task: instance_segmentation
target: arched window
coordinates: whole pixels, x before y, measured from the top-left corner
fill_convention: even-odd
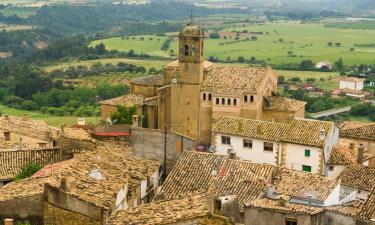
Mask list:
[[[201,43],[201,54],[203,57],[203,40]]]
[[[218,106],[220,102],[219,98],[216,98],[216,103]]]
[[[225,100],[226,99],[222,98],[222,105],[225,105]]]
[[[237,99],[234,99],[233,101],[233,105],[237,105]]]
[[[246,94],[244,97],[244,102],[248,102],[248,96]]]
[[[254,96],[252,94],[250,97],[250,102],[253,102],[254,100]]]
[[[203,93],[203,100],[206,100],[206,93]]]
[[[208,96],[208,100],[211,101],[212,97],[211,93],[209,93]]]
[[[190,46],[186,45],[185,46],[184,52],[185,56],[189,56],[189,47]]]
[[[192,56],[195,56],[195,51],[196,51],[194,46],[192,46]]]
[[[231,99],[228,99],[227,102],[228,105],[231,105]]]

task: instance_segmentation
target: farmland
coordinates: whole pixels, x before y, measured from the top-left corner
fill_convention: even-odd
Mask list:
[[[375,35],[375,30],[361,30],[333,28],[328,28],[321,24],[316,23],[312,24],[305,24],[298,22],[288,22],[283,21],[263,24],[236,24],[226,25],[222,32],[240,32],[247,30],[247,34],[241,35],[239,40],[235,40],[230,35],[225,40],[223,36],[219,39],[206,39],[206,48],[205,57],[213,56],[225,61],[229,59],[236,60],[241,56],[247,59],[254,57],[259,60],[264,60],[271,65],[298,64],[303,60],[310,59],[315,62],[323,60],[335,61],[342,57],[345,65],[367,64],[371,64],[375,62],[375,48],[369,47],[356,47],[355,44],[363,45],[364,44],[373,43],[373,38]],[[143,53],[155,56],[169,57],[171,48],[175,54],[177,51],[177,38],[173,38],[172,42],[168,51],[161,50],[162,44],[168,38],[150,35],[142,35],[144,36],[124,37],[118,37],[94,41],[89,45],[94,46],[102,42],[109,50],[115,49],[122,51],[128,51],[132,49],[137,53]],[[258,40],[252,41],[250,36],[256,36]],[[328,42],[332,42],[332,47],[328,46]]]

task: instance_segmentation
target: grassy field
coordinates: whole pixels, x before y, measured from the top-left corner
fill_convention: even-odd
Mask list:
[[[25,25],[19,25],[1,24],[0,22],[0,30],[13,31],[24,30],[28,30],[33,29],[33,26]]]
[[[99,62],[103,64],[105,64],[110,63],[115,65],[121,62],[132,64],[145,67],[147,69],[153,67],[157,69],[161,69],[162,67],[168,63],[168,61],[154,60],[141,60],[122,58],[107,58],[103,59],[94,60],[80,61],[75,61],[53,65],[45,67],[44,66],[45,71],[50,72],[56,69],[66,69],[71,66],[76,67],[80,65],[90,67],[94,64]]]
[[[2,114],[6,114],[16,116],[23,116],[26,112],[28,116],[28,117],[32,119],[37,119],[46,121],[49,125],[58,127],[61,124],[72,125],[77,124],[77,117],[73,116],[53,116],[45,114],[43,114],[39,112],[35,112],[16,109],[12,108],[2,105],[0,105],[0,110]],[[86,117],[86,123],[89,124],[97,124],[97,121],[100,121],[100,118],[92,117]]]
[[[27,18],[31,16],[36,14],[36,13],[39,9],[39,7],[26,7],[20,6],[22,7],[8,7],[0,11],[5,16],[9,16],[16,15],[19,17],[23,18]]]
[[[252,34],[240,36],[243,41],[235,42],[234,38],[222,39],[205,39],[205,57],[215,56],[221,59],[226,60],[229,56],[232,60],[242,56],[246,58],[254,57],[265,60],[271,64],[276,64],[299,63],[305,59],[310,59],[316,62],[323,60],[335,61],[342,57],[345,65],[364,64],[375,63],[375,48],[360,48],[354,47],[354,44],[374,43],[375,30],[360,30],[333,28],[328,28],[321,24],[303,24],[299,22],[277,22],[273,23],[246,25],[233,24],[227,25],[223,31],[240,31],[247,30],[251,32],[263,32],[263,35],[256,35],[259,40],[253,41],[244,40]],[[131,49],[138,53],[144,53],[156,56],[169,56],[169,51],[161,51],[162,42],[168,37],[160,37],[149,35],[135,36],[128,39],[120,37],[94,41],[89,45],[94,46],[102,42],[109,49],[116,49],[122,51],[128,51]],[[177,37],[172,41],[170,49],[177,53]],[[341,47],[328,47],[327,42],[340,43]]]

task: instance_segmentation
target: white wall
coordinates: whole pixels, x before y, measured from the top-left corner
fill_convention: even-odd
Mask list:
[[[341,173],[346,167],[345,165],[327,165],[327,177],[331,179],[334,179],[340,175]],[[329,166],[333,166],[333,170],[331,171],[329,170]]]
[[[278,146],[279,148],[279,143],[270,141],[265,142],[270,142],[274,144],[273,147],[273,152],[268,151],[264,151],[263,145],[264,141],[257,139],[245,138],[253,141],[253,145],[251,149],[243,147],[243,137],[236,136],[230,135],[222,135],[227,136],[231,138],[231,145],[226,145],[221,143],[221,134],[216,134],[216,141],[215,143],[216,153],[225,155],[230,147],[236,152],[236,156],[243,160],[247,160],[258,163],[265,163],[273,165],[276,165],[277,151]]]
[[[353,90],[362,90],[363,88],[363,82],[353,82],[341,80],[339,85],[339,89],[343,89],[346,88]]]
[[[127,197],[128,189],[128,185],[127,183],[124,187],[119,190],[116,197],[116,205],[115,210],[123,210],[128,208]]]
[[[141,183],[141,199],[143,199],[147,194],[147,178],[146,180],[142,180]]]
[[[310,166],[311,166],[311,172],[314,173],[318,173],[319,169],[320,161],[320,150],[318,147],[306,146],[288,143],[286,143],[286,152],[287,150],[286,157],[286,167],[292,169],[303,171],[302,167],[303,165]],[[305,149],[309,149],[310,151],[310,157],[306,157],[305,154]]]
[[[337,185],[327,198],[324,202],[324,206],[328,206],[337,205],[339,203],[340,199],[340,185],[341,184]]]

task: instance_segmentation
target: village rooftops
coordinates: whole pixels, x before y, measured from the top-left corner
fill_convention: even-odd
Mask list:
[[[261,85],[265,80],[267,73],[273,73],[270,67],[265,68],[263,67],[251,67],[229,66],[225,66],[215,65],[207,74],[202,83],[201,88],[202,91],[207,91],[219,95],[224,95],[241,96],[246,93],[257,93],[257,91]]]
[[[375,186],[375,168],[356,164],[358,165],[348,165],[344,171],[339,175],[338,179],[342,180],[341,181],[341,185],[367,191],[372,191]]]
[[[118,97],[111,99],[105,100],[100,102],[100,104],[104,105],[119,106],[124,106],[129,107],[142,105],[145,98],[142,95],[138,94],[129,94],[127,95],[126,95]]]
[[[375,141],[375,122],[354,122],[348,121],[343,123],[340,127],[340,137],[353,138],[365,140]]]
[[[373,221],[375,220],[375,193],[372,193],[367,200],[361,209],[361,212],[359,213],[359,217],[363,219],[365,219]]]
[[[290,112],[295,112],[305,107],[306,103],[306,102],[293,99],[280,96],[267,96],[269,97],[265,97],[265,101],[263,107],[264,110],[267,111]]]
[[[340,145],[334,147],[331,153],[327,163],[331,165],[342,165],[357,164],[358,158],[358,150],[354,148],[352,149],[346,146],[340,146]],[[369,154],[367,149],[367,151],[365,151],[364,160],[365,161],[369,160],[369,159],[373,157]]]
[[[164,76],[162,75],[148,75],[150,76],[145,76],[132,79],[131,82],[132,84],[145,85],[149,85],[162,86],[164,83]]]
[[[60,151],[58,148],[53,148],[51,149],[28,149],[20,150],[0,151],[0,181],[6,181],[13,180],[16,176],[22,169],[27,163],[32,162],[42,166],[49,164],[58,162],[61,160]]]
[[[142,205],[132,208],[125,210],[121,210],[115,211],[109,219],[108,225],[160,225],[176,223],[201,217],[206,216],[209,212],[208,206],[209,196],[202,194],[197,195],[192,195],[183,197],[179,199],[164,201],[155,201],[151,203]]]
[[[82,141],[95,142],[95,141],[91,136],[91,132],[87,130],[81,128],[77,128],[69,126],[62,126],[61,128],[60,135],[66,138],[71,139]]]
[[[311,146],[323,147],[324,146],[327,135],[334,125],[332,122],[296,118],[289,124],[279,123],[233,117],[224,116],[219,121],[213,131],[219,133],[234,135],[252,138],[293,143]],[[320,135],[323,129],[326,135],[321,139]]]
[[[366,80],[364,79],[353,77],[341,77],[340,80],[341,81],[353,82],[357,83],[359,82],[363,82]]]
[[[0,117],[0,130],[4,131],[9,132],[20,134],[25,136],[34,138],[48,142],[58,137],[58,128],[53,127],[48,125],[45,121],[41,120],[37,120],[29,119],[27,116],[23,117],[18,117],[5,115]]]

